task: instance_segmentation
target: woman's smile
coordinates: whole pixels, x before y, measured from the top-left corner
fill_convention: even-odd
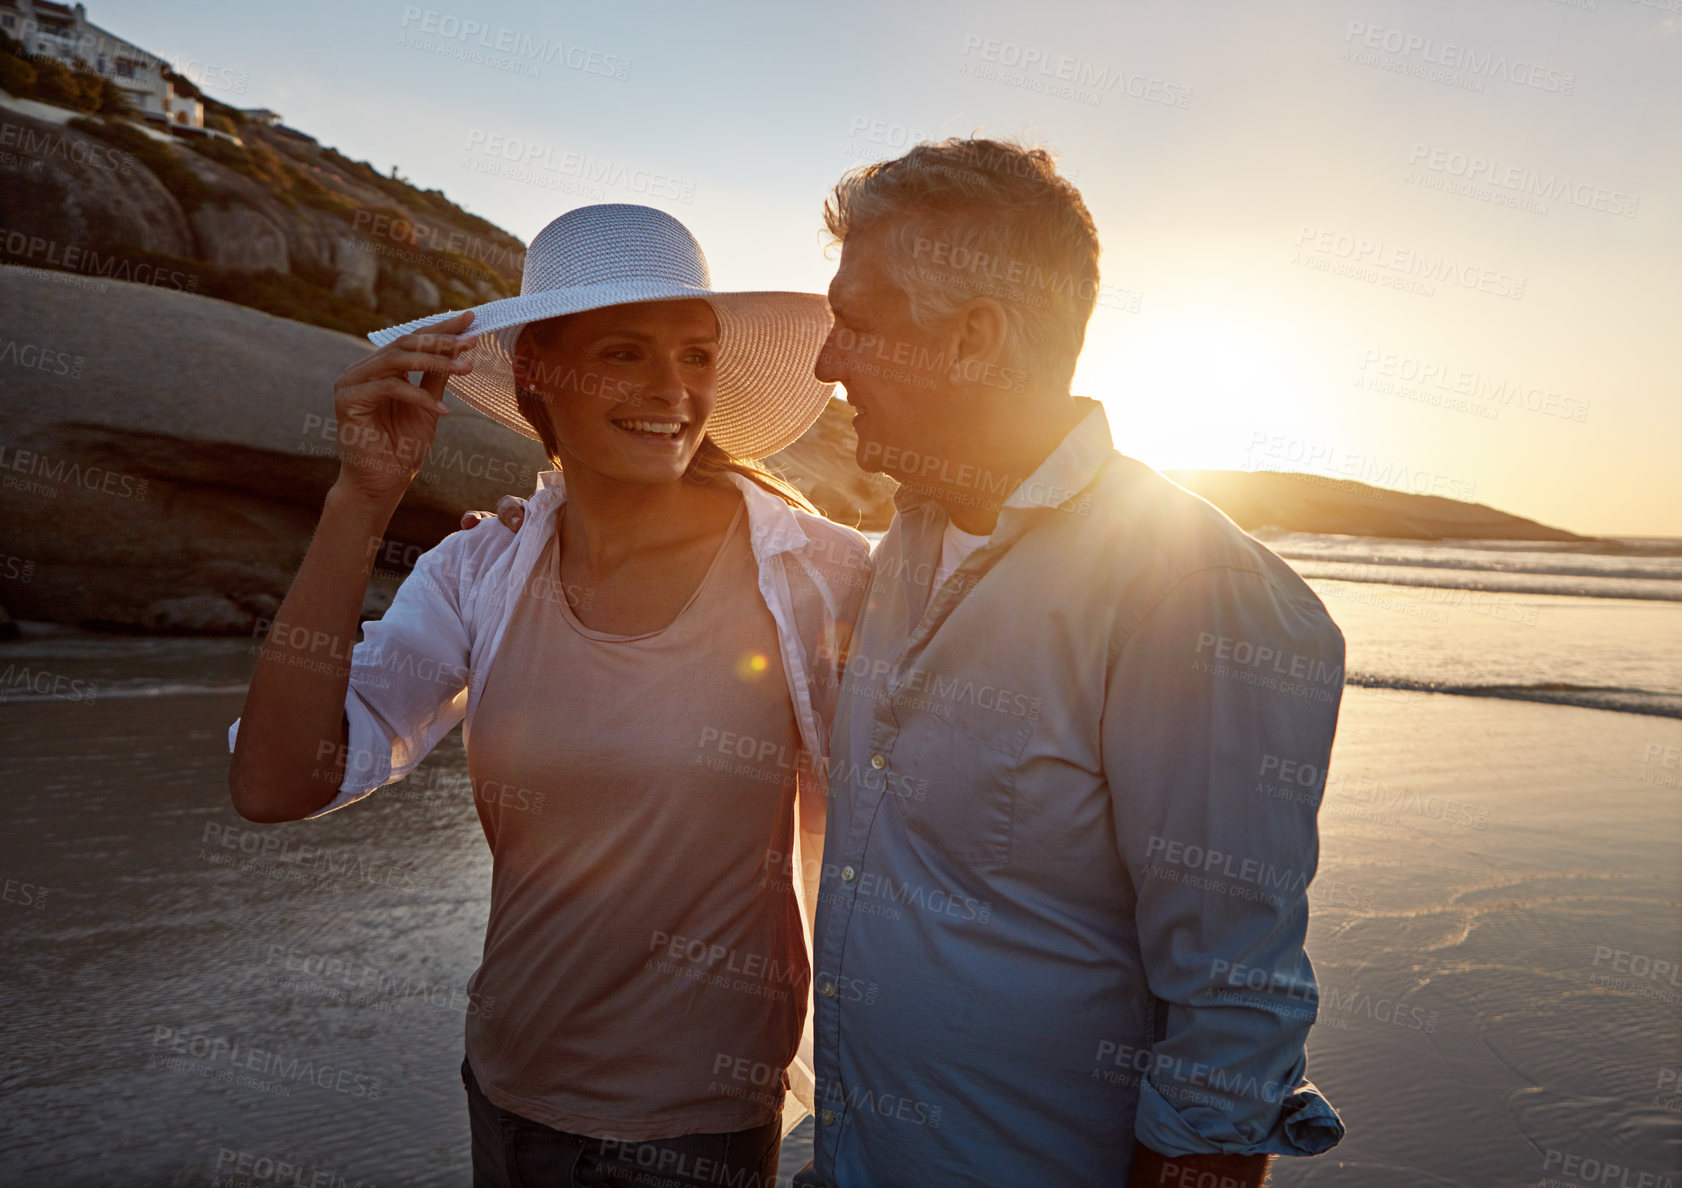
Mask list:
[[[680,419],[656,418],[620,418],[611,422],[617,428],[636,438],[650,442],[677,443],[681,441],[687,422]]]

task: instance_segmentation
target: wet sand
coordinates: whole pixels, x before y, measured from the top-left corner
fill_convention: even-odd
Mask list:
[[[491,869],[453,736],[410,781],[320,822],[258,829],[241,822],[226,802],[224,731],[242,698],[224,693],[0,705],[7,778],[0,870],[9,884],[0,915],[9,962],[0,1000],[8,1024],[0,1164],[7,1185],[213,1184],[265,1158],[348,1184],[466,1184],[467,1126],[459,1079],[466,980],[479,957]],[[1351,1136],[1328,1157],[1279,1163],[1278,1185],[1585,1185],[1608,1164],[1678,1180],[1682,1153],[1678,1031],[1682,815],[1682,722],[1579,708],[1350,688],[1322,815],[1323,851],[1309,946],[1324,989],[1308,1072],[1344,1114]],[[809,1156],[809,1121],[785,1148],[784,1177]],[[240,849],[273,839],[267,856]]]
[[[1351,689],[1346,698],[1321,817],[1322,854],[1308,944],[1321,986],[1320,1014],[1309,1045],[1309,1074],[1342,1112],[1350,1136],[1324,1159],[1280,1161],[1276,1184],[1390,1186],[1587,1184],[1614,1165],[1629,1172],[1595,1182],[1659,1185],[1667,1175],[1682,1183],[1682,1104],[1674,1078],[1682,1059],[1682,937],[1677,910],[1682,901],[1682,774],[1676,767],[1682,722],[1564,706]]]

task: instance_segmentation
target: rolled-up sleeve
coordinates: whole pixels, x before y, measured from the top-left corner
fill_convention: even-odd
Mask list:
[[[1303,946],[1308,914],[1307,890],[1318,858],[1317,811],[1342,693],[1343,637],[1312,593],[1259,570],[1218,566],[1181,577],[1115,651],[1105,692],[1102,753],[1113,800],[1117,840],[1137,896],[1136,921],[1145,977],[1160,1007],[1150,1056],[1135,1063],[1141,1082],[1134,1134],[1141,1143],[1169,1157],[1202,1153],[1314,1155],[1338,1143],[1344,1128],[1335,1111],[1304,1076],[1306,1036],[1316,1014],[1317,986]],[[1292,775],[1288,795],[1273,794],[1282,767]]]
[[[347,725],[345,776],[335,797],[305,819],[314,819],[365,797],[375,789],[409,774],[446,733],[463,720],[466,711],[471,639],[463,608],[467,594],[463,578],[465,533],[457,533],[420,558],[381,619],[363,624],[363,640],[354,647],[344,711]],[[240,725],[237,720],[229,727],[228,742],[232,752]]]

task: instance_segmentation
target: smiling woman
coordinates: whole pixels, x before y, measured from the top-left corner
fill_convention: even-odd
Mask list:
[[[849,635],[869,570],[864,538],[815,515],[800,496],[749,461],[797,438],[829,398],[809,369],[829,322],[822,298],[803,293],[716,293],[696,242],[674,218],[643,207],[584,207],[561,216],[532,242],[521,296],[373,335],[380,349],[349,367],[337,382],[337,421],[356,430],[308,553],[266,642],[233,743],[230,789],[240,814],[263,823],[322,816],[407,775],[458,722],[494,872],[483,960],[469,984],[469,998],[498,1005],[466,1018],[466,1088],[475,1185],[617,1181],[637,1167],[709,1166],[736,1183],[774,1182],[786,1086],[813,1086],[798,1060],[811,980],[806,943],[824,815],[827,723],[839,683],[835,640]],[[428,452],[446,386],[467,403],[542,444],[561,470],[543,473],[517,536],[490,519],[425,553],[385,614],[350,653],[375,542]],[[750,1090],[717,1078],[719,1056],[769,1073]],[[748,739],[751,759],[722,744]]]
[[[797,489],[756,464],[729,457],[704,431],[716,403],[719,320],[705,300],[686,300],[615,305],[530,323],[517,335],[514,362],[519,410],[557,467],[573,475],[601,466],[606,477],[639,482],[668,482],[680,477],[716,482],[725,470],[739,473],[804,510],[814,510]]]
[[[516,341],[515,374],[520,378],[519,407],[558,466],[576,473],[586,465],[607,477],[640,482],[669,482],[682,477],[686,464],[699,445],[716,398],[717,319],[704,301],[689,300],[609,306],[527,325]]]

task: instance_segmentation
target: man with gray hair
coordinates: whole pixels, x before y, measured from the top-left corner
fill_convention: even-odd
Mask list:
[[[1318,599],[1292,570],[1214,508],[1113,448],[1103,407],[1069,392],[1099,282],[1097,234],[1085,205],[1045,152],[982,139],[932,143],[845,176],[824,208],[842,256],[829,296],[836,319],[816,375],[846,384],[863,468],[899,478],[898,514],[876,554],[874,579],[846,661],[831,753],[830,800],[815,949],[816,1157],[797,1185],[1260,1185],[1272,1154],[1317,1155],[1342,1138],[1342,1121],[1303,1074],[1318,990],[1303,944],[1318,847],[1316,816],[1342,689],[1343,639]],[[1289,797],[1270,794],[1286,767],[1313,775]]]

